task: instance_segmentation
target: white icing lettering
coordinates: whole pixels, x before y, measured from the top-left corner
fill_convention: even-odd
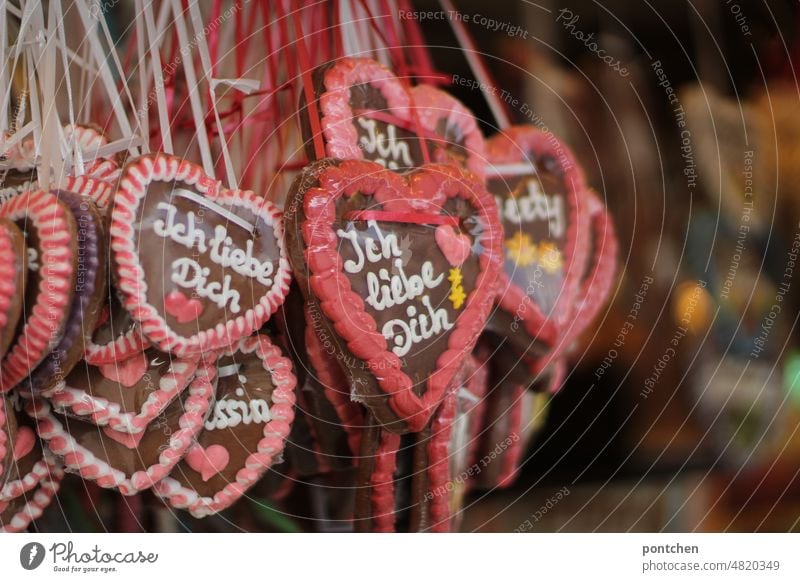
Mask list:
[[[389,259],[403,257],[396,234],[384,235],[374,220],[369,220],[367,224],[369,228],[373,228],[377,233],[377,241],[371,237],[365,237],[366,257],[372,264],[382,259],[391,260]],[[352,274],[360,273],[365,265],[365,252],[359,244],[359,232],[355,230],[346,231],[338,228],[337,233],[339,237],[350,241],[356,254],[356,260],[349,259],[344,262],[345,271]]]
[[[233,428],[242,424],[262,424],[271,420],[271,415],[267,402],[262,399],[251,399],[247,401],[225,397],[215,403],[213,414],[204,424],[206,430],[220,430],[228,428]],[[237,388],[234,394],[240,398],[246,396],[241,388]]]
[[[163,217],[155,220],[152,227],[154,234],[163,238],[167,238],[189,249],[196,249],[201,253],[207,253],[211,262],[225,269],[230,269],[241,276],[253,279],[265,287],[273,286],[274,265],[272,260],[261,261],[257,255],[253,239],[247,239],[243,248],[239,248],[225,225],[215,225],[213,236],[209,237],[200,225],[204,220],[188,210],[183,223],[175,205],[165,202],[158,202],[157,209],[166,213]],[[234,314],[240,311],[240,293],[232,287],[231,274],[225,274],[221,281],[208,281],[212,270],[207,267],[202,267],[196,258],[181,257],[173,261],[171,279],[173,283],[185,288],[193,289],[198,296],[211,299],[221,309],[228,304]]]
[[[393,319],[385,323],[382,329],[382,333],[387,340],[394,343],[392,350],[398,357],[403,357],[408,353],[413,345],[419,343],[453,327],[444,308],[433,309],[428,296],[424,296],[421,301],[427,310],[427,314],[422,313],[418,315],[415,306],[408,306],[406,313],[409,318],[409,322],[399,319]]]
[[[157,206],[157,210],[166,210],[167,213],[166,220],[158,219],[153,222],[153,230],[155,234],[163,238],[169,238],[185,247],[190,249],[196,246],[200,252],[207,252],[207,248],[204,230],[195,227],[196,218],[194,212],[190,211],[186,214],[186,224],[181,223],[176,221],[177,209],[174,205],[160,201]]]
[[[208,277],[211,270],[207,267],[203,267],[193,259],[186,256],[173,261],[171,265],[172,272],[171,281],[182,288],[192,289],[200,298],[208,298],[219,307],[224,308],[228,303],[230,311],[237,313],[241,310],[239,302],[240,293],[231,287],[231,277],[227,273],[223,278],[223,282],[209,282]]]
[[[424,262],[419,275],[406,276],[401,259],[395,259],[394,263],[397,274],[390,276],[386,268],[380,269],[377,274],[369,271],[366,276],[368,291],[366,303],[379,311],[399,305],[422,295],[426,289],[434,289],[444,280],[444,273],[435,278],[433,265],[431,261]]]
[[[496,196],[498,209],[503,219],[514,224],[519,224],[541,220],[548,221],[551,236],[555,238],[563,236],[565,229],[563,198],[558,195],[549,196],[543,192],[538,180],[532,179],[527,183],[527,195],[515,198],[510,196],[504,200]]]
[[[399,169],[398,160],[402,162],[402,167],[409,167],[413,165],[410,155],[408,143],[397,139],[395,126],[388,123],[385,134],[378,132],[376,120],[360,117],[356,120],[360,126],[367,131],[367,135],[359,137],[359,144],[367,154],[376,154],[380,157],[375,161],[383,166],[393,170]]]

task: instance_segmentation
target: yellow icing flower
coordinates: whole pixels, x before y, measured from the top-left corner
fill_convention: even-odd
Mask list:
[[[505,241],[506,253],[508,259],[512,261],[518,266],[524,267],[535,263],[538,257],[538,252],[536,244],[532,242],[529,235],[521,232],[516,232],[513,236]]]
[[[562,269],[563,263],[562,254],[555,244],[548,242],[542,242],[539,247],[539,263],[546,272],[553,273]]]
[[[452,303],[455,309],[460,309],[466,299],[466,295],[463,288],[462,283],[463,277],[460,268],[452,268],[449,272],[448,280],[451,284],[451,292],[448,298]]]

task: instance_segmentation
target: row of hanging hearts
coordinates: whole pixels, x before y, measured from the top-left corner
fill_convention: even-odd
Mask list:
[[[227,508],[284,458],[285,444],[311,439],[311,447],[291,446],[286,456],[294,474],[334,472],[343,465],[356,473],[352,516],[358,530],[387,531],[397,529],[398,518],[410,513],[410,530],[447,531],[469,481],[486,487],[508,485],[517,469],[536,409],[531,405],[536,391],[558,388],[564,376],[568,348],[598,313],[614,281],[616,242],[603,204],[588,189],[570,151],[550,133],[530,126],[515,127],[485,142],[471,113],[447,93],[425,85],[409,88],[382,65],[368,59],[340,59],[316,72],[298,114],[312,161],[295,180],[282,214],[272,203],[246,190],[228,190],[197,166],[168,154],[143,155],[119,167],[114,160],[97,160],[84,175],[67,179],[63,190],[36,191],[24,150],[11,153],[0,207],[0,525],[22,531],[51,500],[65,469],[129,496],[150,488],[173,506],[199,517]],[[312,451],[314,469],[293,460],[291,448]],[[295,386],[301,386],[302,422],[295,422]],[[88,127],[71,129],[97,142],[104,137]],[[410,493],[394,485],[402,473]]]

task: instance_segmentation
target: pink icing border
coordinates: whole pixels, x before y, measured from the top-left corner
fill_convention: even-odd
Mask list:
[[[186,454],[200,431],[214,396],[216,372],[215,361],[217,355],[200,362],[196,375],[188,389],[190,394],[185,403],[184,411],[179,420],[179,429],[169,437],[169,446],[162,451],[156,464],[150,466],[144,471],[138,471],[129,476],[96,457],[88,450],[79,444],[52,414],[49,403],[41,397],[28,404],[26,410],[30,416],[38,420],[37,433],[47,444],[52,452],[62,457],[67,468],[80,474],[84,479],[94,481],[103,488],[116,488],[124,495],[132,495],[149,488],[165,477]]]
[[[90,340],[86,341],[86,349],[84,355],[84,360],[91,365],[98,365],[109,364],[122,361],[147,349],[151,345],[142,335],[138,327],[135,327],[124,334],[120,335],[114,340],[105,344],[96,344]]]
[[[66,190],[85,196],[92,200],[101,211],[105,211],[108,207],[114,192],[114,188],[109,182],[86,175],[79,176],[68,176],[66,179]]]
[[[7,482],[0,490],[0,502],[8,501],[21,495],[31,490],[39,484],[48,474],[49,470],[49,466],[45,455],[43,458],[36,462],[30,471],[21,478],[16,480]]]
[[[591,213],[595,239],[595,247],[598,251],[596,256],[592,257],[591,269],[584,279],[578,295],[575,319],[576,324],[569,332],[569,337],[576,337],[581,334],[596,317],[607,301],[616,276],[617,264],[617,257],[619,246],[612,218],[603,204],[594,192],[587,189],[586,193]]]
[[[523,421],[522,415],[523,405],[523,398],[525,397],[526,387],[519,385],[514,385],[510,388],[514,391],[513,403],[506,412],[508,416],[508,435],[516,434],[519,438],[511,443],[506,450],[501,460],[501,468],[496,478],[495,487],[500,488],[506,488],[513,484],[519,469],[519,462],[525,450],[525,443],[521,433]]]
[[[385,429],[380,428],[381,435],[379,444],[375,452],[375,464],[369,480],[371,508],[371,531],[382,533],[395,532],[395,504],[394,475],[396,468],[397,453],[400,445],[400,436]]]
[[[382,391],[389,395],[389,404],[396,415],[406,422],[410,431],[417,432],[425,426],[445,394],[466,355],[470,352],[483,328],[496,293],[495,285],[500,271],[500,228],[495,202],[482,185],[453,165],[429,165],[405,175],[396,174],[373,162],[346,160],[337,165],[326,168],[318,175],[319,186],[308,189],[304,197],[305,222],[301,227],[306,249],[305,256],[310,272],[309,284],[319,300],[322,311],[330,319],[352,354],[366,362],[369,368],[383,371],[377,381]],[[437,213],[447,199],[459,196],[472,203],[485,227],[482,240],[484,250],[479,259],[480,270],[473,290],[448,337],[448,349],[439,356],[437,367],[428,380],[428,390],[421,398],[412,391],[413,381],[402,371],[400,359],[388,349],[386,339],[377,331],[374,319],[365,311],[363,299],[352,290],[337,249],[337,237],[333,225],[336,219],[336,203],[342,196],[351,196],[358,192],[372,196],[389,211],[427,211]]]
[[[237,352],[248,354],[255,352],[260,359],[265,370],[270,374],[274,387],[270,410],[272,419],[264,424],[263,435],[257,446],[257,450],[249,455],[245,461],[245,466],[236,473],[235,482],[229,483],[212,497],[201,496],[193,489],[182,485],[173,477],[166,477],[154,486],[154,492],[163,497],[174,507],[188,510],[195,517],[202,518],[227,508],[243,496],[245,492],[259,480],[265,472],[282,453],[294,419],[295,391],[297,380],[292,371],[292,362],[283,355],[279,347],[272,343],[266,335],[256,335],[240,340],[236,350],[225,351],[222,355],[232,355]]]
[[[110,233],[112,253],[118,279],[118,290],[123,296],[123,305],[141,326],[143,335],[161,350],[181,355],[223,348],[258,330],[280,306],[289,290],[291,275],[284,248],[282,214],[275,205],[263,198],[259,198],[251,191],[226,189],[206,175],[199,166],[176,157],[164,154],[144,155],[128,164],[123,171],[112,209]],[[231,202],[246,208],[272,227],[280,255],[272,286],[254,308],[225,322],[187,337],[174,333],[155,307],[146,301],[147,283],[144,279],[144,272],[138,260],[139,252],[135,245],[132,217],[138,216],[139,205],[145,196],[148,184],[155,181],[169,182],[177,180],[195,187],[198,193],[216,201]]]
[[[527,160],[526,153],[533,152],[538,157],[549,154],[561,165],[567,190],[565,197],[570,208],[564,253],[567,260],[565,267],[566,275],[551,317],[544,314],[539,306],[528,297],[525,291],[511,282],[503,267],[499,276],[501,284],[498,294],[498,303],[503,310],[515,316],[520,305],[525,304],[529,307],[521,317],[525,329],[529,335],[553,346],[558,342],[558,335],[573,312],[574,302],[585,266],[589,250],[588,227],[588,212],[583,202],[583,193],[585,189],[585,179],[581,170],[570,150],[550,133],[546,133],[531,125],[510,127],[487,141],[487,150],[490,164],[522,162]]]
[[[427,445],[428,462],[427,473],[427,479],[428,491],[433,493],[430,503],[429,510],[430,525],[427,531],[436,532],[448,532],[450,528],[451,515],[450,506],[450,496],[435,493],[447,490],[447,484],[450,480],[449,463],[449,448],[451,432],[456,413],[457,392],[453,391],[444,400],[431,425],[431,435]]]
[[[355,117],[350,104],[350,91],[353,86],[368,83],[381,92],[392,115],[404,121],[410,121],[412,117],[410,96],[394,73],[378,62],[367,58],[348,58],[338,59],[335,64],[324,73],[324,92],[319,97],[319,104],[322,131],[325,139],[327,155],[332,158],[363,160],[365,154],[358,144],[358,132],[353,122]]]
[[[533,375],[537,374],[556,360],[554,373],[550,383],[549,392],[555,392],[560,388],[566,374],[566,357],[564,353],[572,348],[574,342],[588,327],[605,305],[616,277],[618,248],[619,248],[613,221],[603,204],[592,190],[586,190],[584,194],[590,215],[590,223],[595,241],[595,249],[597,254],[589,258],[588,271],[581,281],[576,298],[572,320],[565,332],[558,349],[536,362],[532,369]]]
[[[304,309],[306,321],[305,340],[309,363],[317,374],[317,380],[322,387],[326,398],[332,405],[340,422],[342,430],[347,434],[349,447],[356,461],[359,454],[362,434],[360,428],[364,426],[364,416],[363,411],[358,404],[351,399],[349,384],[342,371],[336,363],[331,361],[324,352],[323,347],[314,331],[308,306]]]
[[[23,329],[0,366],[0,391],[7,392],[28,375],[29,371],[47,355],[53,339],[59,335],[71,300],[75,258],[70,248],[74,236],[68,229],[67,215],[69,211],[60,204],[56,196],[39,190],[22,193],[0,206],[0,216],[14,220],[28,217],[36,228],[39,234],[41,249],[40,263],[41,275],[36,303],[30,309]],[[63,323],[54,330],[52,325],[54,321]]]
[[[486,162],[485,141],[472,112],[468,109],[457,99],[448,93],[430,85],[419,85],[411,88],[411,96],[420,123],[426,131],[438,134],[437,124],[440,120],[445,119],[459,127],[464,137],[463,146],[467,153],[466,165],[468,170],[475,174],[480,180],[484,180],[486,172]],[[438,163],[446,163],[450,161],[446,154],[440,150],[435,150],[434,161]]]
[[[165,355],[172,360],[170,364],[173,371],[165,374],[159,379],[159,388],[150,393],[141,406],[138,412],[120,412],[120,405],[105,398],[94,396],[85,390],[69,387],[64,379],[52,388],[42,393],[44,397],[49,398],[55,412],[68,413],[99,426],[107,426],[118,432],[133,434],[141,433],[169,404],[189,386],[198,365],[196,360],[189,358],[173,358],[170,354]],[[122,391],[129,389],[121,386]]]
[[[64,476],[64,470],[53,456],[47,455],[47,478],[41,481],[41,485],[18,513],[13,516],[6,526],[0,526],[0,533],[17,533],[25,531],[32,522],[40,517],[60,488],[61,482]]]
[[[8,323],[8,312],[11,307],[12,299],[17,292],[15,282],[18,276],[17,269],[17,257],[12,243],[11,236],[5,228],[0,227],[0,333]],[[0,477],[2,477],[5,471],[3,464],[7,451],[8,436],[6,432],[6,424],[4,399],[0,398]]]
[[[17,294],[17,287],[16,283],[18,279],[17,267],[19,258],[16,254],[12,241],[10,233],[0,224],[0,333],[4,330],[9,323],[8,318],[8,313],[11,308],[14,296]],[[0,453],[0,459],[4,456]],[[5,354],[0,354],[1,358]]]

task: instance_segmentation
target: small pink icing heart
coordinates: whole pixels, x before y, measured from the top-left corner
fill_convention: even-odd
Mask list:
[[[180,291],[173,291],[166,296],[164,302],[164,307],[167,314],[171,315],[180,323],[185,323],[196,320],[203,311],[204,305],[196,298],[189,299]]]
[[[17,461],[23,458],[31,452],[35,444],[36,438],[33,430],[29,427],[25,426],[20,426],[17,431],[14,442],[13,455],[13,459]]]
[[[144,430],[136,434],[132,434],[116,431],[109,427],[104,427],[103,431],[106,436],[132,450],[137,448],[145,433]]]
[[[447,260],[451,266],[456,267],[461,266],[468,257],[471,251],[471,242],[469,236],[462,233],[458,233],[451,225],[439,225],[435,232],[435,240]]]
[[[138,383],[147,371],[148,362],[143,352],[125,360],[101,365],[99,368],[103,376],[108,379],[116,382],[128,388],[132,387]]]
[[[229,454],[226,448],[221,445],[216,444],[205,448],[199,445],[195,445],[191,450],[186,457],[186,462],[191,468],[199,473],[204,482],[208,481],[212,477],[222,471],[229,464]]]

